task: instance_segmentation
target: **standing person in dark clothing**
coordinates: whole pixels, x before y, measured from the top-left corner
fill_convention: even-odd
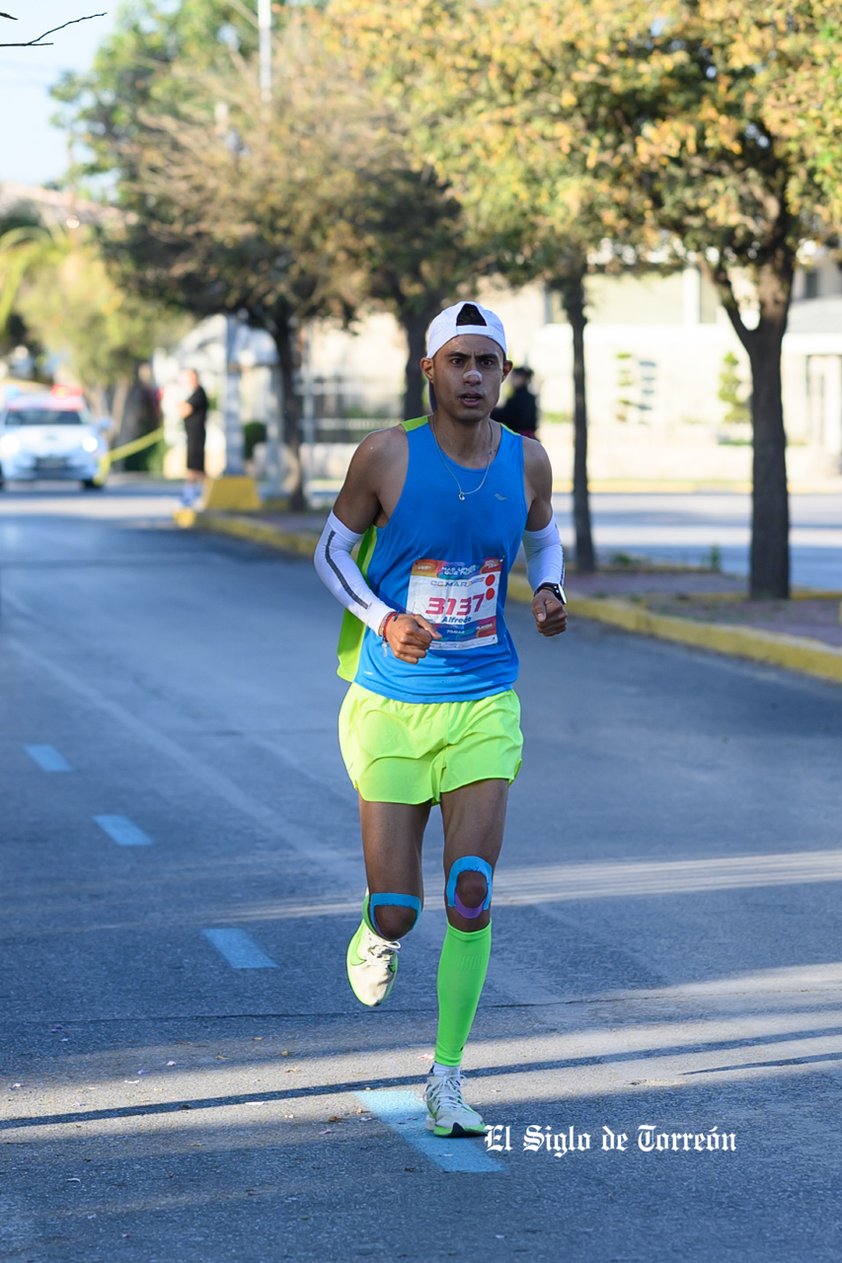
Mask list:
[[[513,369],[510,377],[512,392],[504,404],[494,409],[491,414],[493,418],[520,435],[533,439],[537,438],[538,418],[537,398],[529,388],[534,375],[532,369],[522,366]]]
[[[205,455],[206,427],[209,403],[206,393],[200,383],[198,373],[193,369],[188,369],[185,374],[188,396],[179,406],[179,411],[185,425],[187,444],[186,462],[187,480],[183,495],[183,501],[186,506],[191,506],[201,497],[205,473]]]

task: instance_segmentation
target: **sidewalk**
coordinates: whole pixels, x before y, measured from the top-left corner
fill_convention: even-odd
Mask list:
[[[633,633],[648,635],[728,655],[746,658],[842,684],[842,593],[796,592],[790,601],[749,601],[745,595],[745,580],[713,571],[662,568],[641,561],[639,565],[616,567],[588,577],[569,573],[566,585],[571,614],[605,623]],[[268,510],[247,514],[204,510],[175,515],[181,526],[248,539],[285,552],[311,557],[326,516],[326,510],[296,513]],[[512,599],[529,602],[532,595],[523,572],[512,574],[508,590]]]

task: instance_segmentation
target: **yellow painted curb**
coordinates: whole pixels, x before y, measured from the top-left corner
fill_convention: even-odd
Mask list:
[[[250,540],[282,551],[312,557],[319,535],[285,530],[272,523],[245,516],[203,510],[195,514],[194,528]]]
[[[237,512],[259,511],[263,507],[254,477],[245,475],[223,475],[219,478],[207,479],[205,483],[202,504],[203,509],[222,511],[227,510]]]
[[[767,632],[754,628],[734,627],[712,623],[701,623],[672,616],[656,614],[641,605],[620,599],[579,597],[570,591],[570,606],[572,614],[614,626],[629,632],[651,636],[727,655],[740,657],[842,683],[842,651],[803,638]],[[519,575],[510,575],[508,590],[513,599],[531,604],[532,592],[527,580]]]

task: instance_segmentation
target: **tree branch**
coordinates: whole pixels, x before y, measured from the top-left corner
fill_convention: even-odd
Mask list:
[[[46,31],[33,40],[15,43],[0,43],[0,48],[7,48],[41,46],[52,46],[53,42],[43,43],[47,36],[62,30],[71,25],[95,18],[107,16],[106,12],[101,12],[68,21],[61,25]],[[12,20],[18,20],[11,15],[0,12],[0,17]]]

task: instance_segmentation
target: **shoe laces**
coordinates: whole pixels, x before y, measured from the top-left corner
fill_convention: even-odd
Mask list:
[[[389,961],[400,949],[400,942],[388,940],[373,936],[369,944],[367,954],[374,959]]]
[[[463,1107],[465,1103],[462,1094],[462,1074],[457,1070],[454,1074],[445,1076],[433,1075],[434,1081],[431,1090],[438,1108],[445,1106],[456,1106]]]

